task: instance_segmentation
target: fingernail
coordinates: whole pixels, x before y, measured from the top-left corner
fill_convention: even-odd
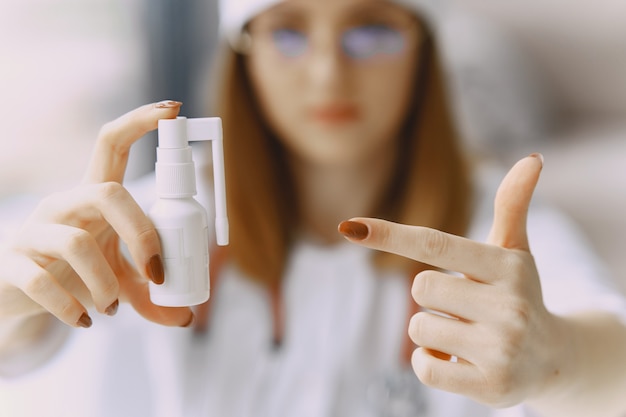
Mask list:
[[[361,240],[365,239],[368,235],[369,231],[368,227],[364,224],[359,222],[353,221],[344,221],[339,224],[338,229],[339,232],[348,237],[357,240]]]
[[[156,108],[171,108],[178,107],[182,105],[182,102],[175,101],[171,100],[165,100],[154,104]]]
[[[536,158],[540,161],[542,166],[544,165],[544,156],[540,153],[533,153],[528,156]]]
[[[164,283],[164,273],[163,264],[161,258],[158,254],[151,257],[147,266],[147,273],[150,278],[154,283],[159,285]]]
[[[105,311],[105,314],[112,316],[116,314],[118,309],[119,304],[119,300],[116,299]]]
[[[92,320],[88,314],[87,313],[83,313],[79,319],[77,323],[77,324],[79,327],[88,328],[92,326]]]
[[[282,341],[281,338],[277,337],[275,337],[272,339],[272,343],[271,347],[272,351],[277,352],[280,350],[281,350],[282,345]]]
[[[195,316],[192,311],[191,316],[188,321],[188,322],[180,326],[181,327],[185,328],[190,327],[195,323]]]

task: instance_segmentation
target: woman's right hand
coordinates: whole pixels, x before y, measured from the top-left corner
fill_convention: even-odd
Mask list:
[[[167,101],[140,107],[105,125],[100,132],[93,156],[82,184],[74,189],[47,197],[37,207],[14,238],[0,253],[0,320],[24,318],[47,311],[70,326],[89,327],[92,322],[87,309],[93,306],[102,314],[115,314],[119,301],[128,301],[143,316],[149,320],[166,325],[185,326],[191,323],[193,315],[189,308],[173,308],[156,306],[149,301],[148,280],[159,284],[163,282],[163,270],[160,245],[157,233],[150,221],[122,184],[131,145],[146,133],[156,128],[159,119],[177,117],[181,102]],[[125,258],[120,249],[120,239],[127,245],[136,268]]]

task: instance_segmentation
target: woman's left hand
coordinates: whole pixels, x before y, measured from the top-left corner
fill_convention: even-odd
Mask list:
[[[497,407],[512,405],[539,394],[560,371],[557,358],[564,344],[557,317],[548,312],[543,303],[539,277],[528,243],[526,221],[529,204],[542,168],[542,157],[538,154],[520,160],[509,172],[501,184],[496,196],[493,226],[487,243],[477,242],[424,227],[403,225],[370,218],[356,218],[340,224],[340,230],[351,241],[372,248],[398,254],[454,273],[431,270],[422,272],[415,277],[411,295],[423,309],[411,318],[408,334],[418,346],[412,357],[412,367],[422,382],[430,386],[464,395],[486,404]]]

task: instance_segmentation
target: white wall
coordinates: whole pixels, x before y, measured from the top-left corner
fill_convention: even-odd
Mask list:
[[[129,109],[138,104],[143,92],[142,75],[145,56],[141,43],[141,30],[138,11],[139,0],[4,0],[0,17],[0,89],[0,121],[3,127],[0,136],[0,198],[16,193],[47,192],[79,181],[90,154],[92,145],[100,126],[124,109]]]
[[[517,36],[536,62],[544,70],[544,74],[559,92],[562,105],[567,106],[580,117],[592,114],[598,116],[610,114],[626,117],[626,2],[621,0],[458,0],[452,0],[459,4],[463,3],[466,7],[473,8],[503,25]]]

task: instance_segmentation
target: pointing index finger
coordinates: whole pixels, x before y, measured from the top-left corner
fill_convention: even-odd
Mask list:
[[[339,224],[339,230],[349,241],[374,249],[392,253],[447,270],[459,272],[487,281],[497,279],[490,270],[498,270],[492,266],[502,263],[503,254],[502,249],[496,246],[473,241],[469,239],[443,232],[438,230],[420,226],[410,226],[373,218],[354,218]],[[490,265],[489,270],[485,270],[484,265]]]
[[[157,128],[158,119],[175,118],[178,114],[182,103],[175,101],[163,101],[158,103],[147,104],[131,111],[104,125],[100,131],[90,163],[85,176],[84,182],[89,183],[107,182],[112,181],[122,183],[131,145],[148,132]]]

